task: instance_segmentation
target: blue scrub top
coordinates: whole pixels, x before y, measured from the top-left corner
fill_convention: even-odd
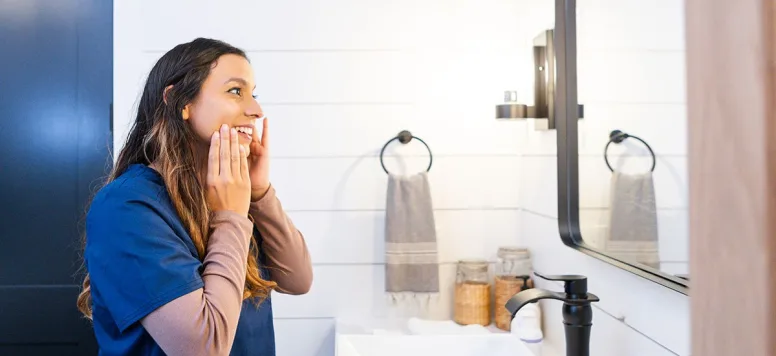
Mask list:
[[[159,307],[204,285],[201,275],[203,267],[191,238],[178,217],[160,175],[154,170],[142,164],[133,164],[122,175],[99,191],[93,200],[86,218],[86,244],[84,256],[87,269],[90,274],[94,329],[101,355],[164,355],[163,351],[138,321]],[[274,330],[271,301],[268,297],[257,309],[253,300],[247,299],[243,304],[232,349],[230,355],[275,356]],[[264,279],[268,279],[268,270],[262,267],[260,272]],[[260,256],[259,265],[264,266],[264,256]],[[254,235],[260,238],[260,234],[254,226]]]

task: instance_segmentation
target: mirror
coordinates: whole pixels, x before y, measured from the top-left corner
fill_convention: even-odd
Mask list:
[[[559,212],[562,237],[567,245],[685,294],[689,285],[687,142],[685,90],[684,11],[682,1],[659,1],[649,4],[639,1],[606,0],[590,2],[560,1],[568,5],[560,10],[564,22],[556,24],[556,47],[562,47],[556,60],[564,62],[566,73],[558,72],[558,106]],[[563,108],[584,102],[584,121],[572,111]]]

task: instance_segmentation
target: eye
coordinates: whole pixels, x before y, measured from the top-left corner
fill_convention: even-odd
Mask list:
[[[235,87],[228,90],[230,91],[227,91],[236,95],[241,96],[241,88],[237,87]]]

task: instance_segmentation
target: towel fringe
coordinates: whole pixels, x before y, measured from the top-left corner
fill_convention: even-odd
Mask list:
[[[388,304],[399,316],[410,317],[414,316],[419,317],[430,315],[433,311],[433,306],[439,303],[440,297],[440,293],[436,292],[427,293],[419,292],[387,292],[385,296]]]

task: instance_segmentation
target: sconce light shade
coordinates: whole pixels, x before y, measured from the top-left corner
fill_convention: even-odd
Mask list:
[[[524,104],[518,104],[517,91],[504,91],[504,104],[497,105],[496,117],[500,119],[505,119],[528,118],[528,106]]]
[[[496,117],[499,119],[523,119],[528,118],[528,106],[524,104],[510,103],[508,104],[501,104],[497,105]]]

